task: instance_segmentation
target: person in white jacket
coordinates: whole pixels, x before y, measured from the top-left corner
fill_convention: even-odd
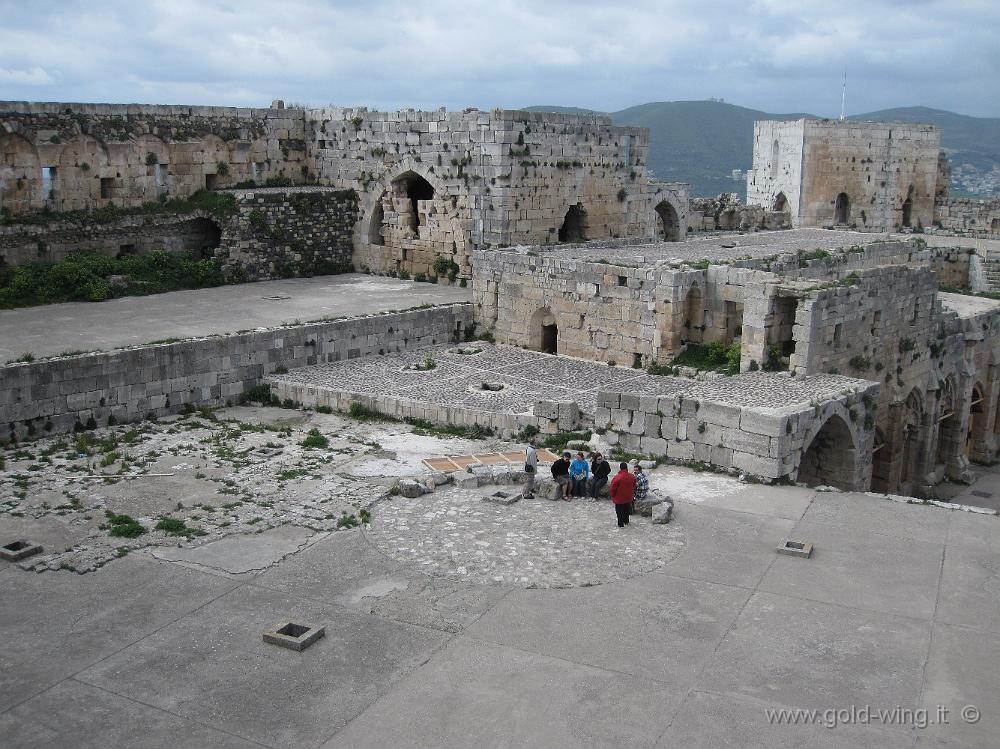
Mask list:
[[[537,472],[537,464],[538,460],[534,437],[529,438],[524,452],[525,456],[524,470],[525,472],[525,480],[522,492],[522,498],[533,498],[535,476]]]

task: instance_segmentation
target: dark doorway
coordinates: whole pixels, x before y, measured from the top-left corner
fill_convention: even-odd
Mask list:
[[[209,191],[215,190],[217,185],[217,175],[213,174],[205,174],[205,189]]]
[[[655,210],[657,214],[658,234],[666,241],[680,241],[680,224],[677,213],[672,204],[667,201],[664,201],[656,206]]]
[[[585,212],[580,204],[571,205],[558,232],[558,240],[561,242],[579,242],[586,241],[585,222],[586,217]]]
[[[381,246],[385,244],[385,240],[383,232],[384,214],[383,198],[381,196],[376,202],[373,211],[369,229],[369,240],[371,244]]]
[[[836,198],[835,211],[835,223],[839,225],[845,225],[849,223],[850,217],[850,200],[846,193],[841,192]]]
[[[788,211],[788,204],[787,199],[784,193],[780,192],[775,198],[772,211],[777,212],[784,212]]]
[[[558,330],[556,324],[542,325],[542,352],[550,354],[557,354],[558,344]]]
[[[911,227],[912,199],[908,197],[903,203],[902,208],[902,227]]]

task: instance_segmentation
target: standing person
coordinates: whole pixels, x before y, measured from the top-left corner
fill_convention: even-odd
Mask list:
[[[631,507],[628,514],[635,514],[635,503],[648,497],[649,488],[648,479],[641,466],[637,462],[633,471],[636,482],[636,486]]]
[[[533,498],[535,475],[537,471],[537,452],[535,446],[535,437],[528,438],[525,450],[525,462],[524,466],[525,476],[525,480],[522,492],[522,498]]]
[[[555,482],[556,488],[554,499],[562,498],[566,501],[570,501],[569,493],[570,489],[570,480],[569,475],[570,463],[569,459],[571,455],[568,451],[563,453],[559,459],[553,463],[551,470],[552,476]]]
[[[589,475],[589,465],[584,456],[584,452],[578,452],[576,457],[570,465],[571,492],[572,496],[585,496]]]
[[[601,490],[608,481],[611,471],[609,463],[605,460],[600,452],[595,452],[591,466],[590,495],[594,500],[598,499]]]
[[[628,464],[623,462],[620,466],[620,471],[613,479],[610,486],[610,493],[615,509],[619,529],[629,524],[629,509],[633,500],[636,484],[636,479],[628,470]]]

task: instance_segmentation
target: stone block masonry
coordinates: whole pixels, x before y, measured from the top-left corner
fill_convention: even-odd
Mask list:
[[[65,433],[82,426],[121,423],[176,413],[183,407],[218,407],[238,400],[241,395],[279,367],[291,368],[413,349],[454,340],[473,324],[471,304],[459,304],[404,312],[315,323],[139,347],[117,351],[0,366],[0,441],[25,440],[39,435]]]

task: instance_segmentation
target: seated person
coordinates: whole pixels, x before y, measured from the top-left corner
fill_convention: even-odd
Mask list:
[[[587,483],[589,479],[589,465],[582,452],[578,452],[576,457],[570,465],[569,474],[571,481],[571,496],[585,496],[586,492]]]
[[[569,457],[572,455],[568,452],[564,452],[562,456],[554,462],[551,468],[551,473],[555,483],[555,495],[552,499],[562,498],[569,501],[570,481],[569,475],[570,463]]]
[[[607,484],[611,471],[610,464],[605,460],[600,452],[595,452],[591,465],[590,495],[594,500],[598,499],[601,489]]]

